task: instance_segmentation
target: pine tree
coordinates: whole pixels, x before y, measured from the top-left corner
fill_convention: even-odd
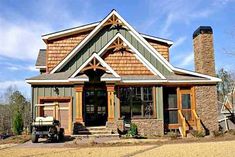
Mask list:
[[[13,115],[13,130],[14,134],[19,135],[22,133],[23,129],[23,123],[22,114],[18,111],[16,111]]]

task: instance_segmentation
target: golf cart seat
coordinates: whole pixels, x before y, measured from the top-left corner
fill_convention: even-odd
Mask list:
[[[36,117],[35,122],[34,120],[33,125],[43,125],[41,126],[46,125],[53,125],[54,121],[54,118],[51,116],[47,116],[49,117]]]

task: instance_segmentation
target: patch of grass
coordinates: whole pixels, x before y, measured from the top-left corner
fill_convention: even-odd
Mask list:
[[[226,133],[232,134],[230,135],[235,135],[235,130],[233,128],[232,130],[230,130]]]
[[[224,132],[220,131],[214,131],[212,132],[214,137],[219,137],[224,136]]]
[[[172,139],[177,139],[178,137],[178,133],[171,131],[167,133],[166,136],[171,138]]]
[[[0,140],[0,144],[13,144],[24,143],[30,140],[30,135],[18,135],[16,136],[12,136],[8,138]]]
[[[195,137],[200,138],[205,137],[205,133],[201,131],[200,131],[195,130],[191,131],[191,134]]]

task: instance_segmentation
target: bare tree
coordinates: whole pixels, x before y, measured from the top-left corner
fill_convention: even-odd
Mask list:
[[[218,77],[223,81],[221,82],[219,82],[217,86],[218,97],[219,101],[223,102],[225,97],[228,93],[232,92],[233,89],[235,84],[235,80],[233,78],[233,74],[230,72],[229,72],[222,68],[218,71],[217,76]]]

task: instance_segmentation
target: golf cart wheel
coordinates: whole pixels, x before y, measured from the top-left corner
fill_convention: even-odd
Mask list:
[[[31,139],[32,143],[37,143],[38,141],[38,135],[34,134],[32,134]]]
[[[54,137],[54,142],[59,142],[60,141],[59,136],[57,133]]]
[[[62,128],[60,128],[59,135],[59,140],[62,141],[64,140],[64,129]]]

